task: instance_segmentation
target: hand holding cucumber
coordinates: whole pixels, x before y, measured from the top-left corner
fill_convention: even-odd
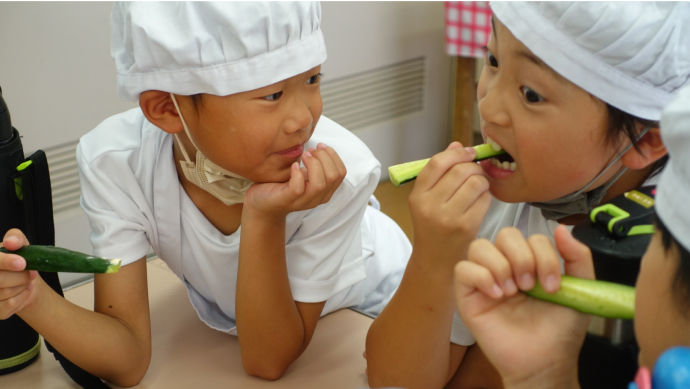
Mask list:
[[[470,245],[468,259],[457,264],[455,275],[457,305],[460,315],[487,357],[500,372],[506,383],[520,383],[529,388],[529,378],[554,372],[553,382],[577,382],[577,377],[568,376],[577,371],[577,358],[590,321],[590,316],[570,308],[533,298],[521,292],[532,290],[537,282],[547,291],[553,293],[569,281],[562,280],[557,252],[548,238],[537,234],[526,240],[518,229],[506,228],[499,232],[494,245],[486,240],[477,240]],[[573,238],[565,226],[559,226],[555,232],[556,247],[565,261],[565,274],[583,280],[594,280],[594,272],[591,254],[587,247]]]
[[[476,150],[464,147],[455,141],[444,151],[434,156],[422,171],[409,197],[409,205],[411,217],[414,227],[414,240],[415,252],[411,260],[431,271],[439,271],[446,275],[450,275],[457,261],[463,258],[468,246],[476,237],[478,230],[491,202],[491,198],[488,192],[489,184],[481,167],[477,164],[470,162],[476,157]]]
[[[13,254],[0,253],[0,320],[6,319],[33,303],[36,299],[36,284],[37,272],[25,270],[26,262],[23,258]],[[19,230],[13,229],[6,234],[3,241],[3,246],[13,250],[18,249],[28,243],[25,237]]]

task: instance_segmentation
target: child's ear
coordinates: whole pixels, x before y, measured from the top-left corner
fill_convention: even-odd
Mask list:
[[[645,168],[658,160],[667,154],[666,149],[662,141],[659,127],[652,127],[647,132],[637,143],[641,153],[637,151],[634,147],[629,149],[621,158],[621,160],[626,167],[635,170]]]
[[[150,90],[144,92],[140,95],[139,102],[141,109],[148,121],[155,125],[164,131],[173,134],[183,130],[183,127],[179,115],[170,95],[168,92]]]

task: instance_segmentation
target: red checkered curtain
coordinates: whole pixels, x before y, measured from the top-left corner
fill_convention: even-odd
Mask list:
[[[487,1],[465,2],[450,2],[445,2],[446,40],[446,51],[448,55],[475,58],[482,58],[486,51],[482,48],[487,45],[491,32],[491,10]]]

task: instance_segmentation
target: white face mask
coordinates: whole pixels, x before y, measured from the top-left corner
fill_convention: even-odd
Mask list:
[[[226,170],[217,165],[208,159],[199,151],[192,138],[175,97],[171,92],[172,99],[180,117],[185,131],[189,139],[197,150],[196,155],[196,162],[191,161],[183,145],[175,133],[175,137],[184,156],[185,161],[180,161],[181,167],[186,179],[212,195],[228,206],[243,202],[244,195],[253,182],[247,179]]]

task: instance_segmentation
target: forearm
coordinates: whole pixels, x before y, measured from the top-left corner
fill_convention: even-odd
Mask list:
[[[82,308],[68,301],[57,294],[41,280],[35,285],[42,290],[36,303],[20,312],[19,316],[39,333],[64,356],[78,366],[100,378],[122,386],[131,386],[137,384],[144,375],[149,365],[151,352],[149,342],[138,338],[135,332],[121,320],[110,316]]]
[[[247,218],[243,217],[238,272],[236,300],[236,323],[244,368],[250,374],[269,379],[278,379],[287,367],[304,351],[308,342],[306,338],[304,322],[293,299],[289,283],[285,255],[285,218],[281,217],[271,220],[255,218]]]
[[[371,387],[394,386],[410,388],[442,388],[449,379],[450,353],[450,336],[455,308],[453,289],[452,270],[423,268],[417,265],[421,259],[414,250],[398,290],[387,306],[374,322],[369,331],[366,344],[369,380]]]

